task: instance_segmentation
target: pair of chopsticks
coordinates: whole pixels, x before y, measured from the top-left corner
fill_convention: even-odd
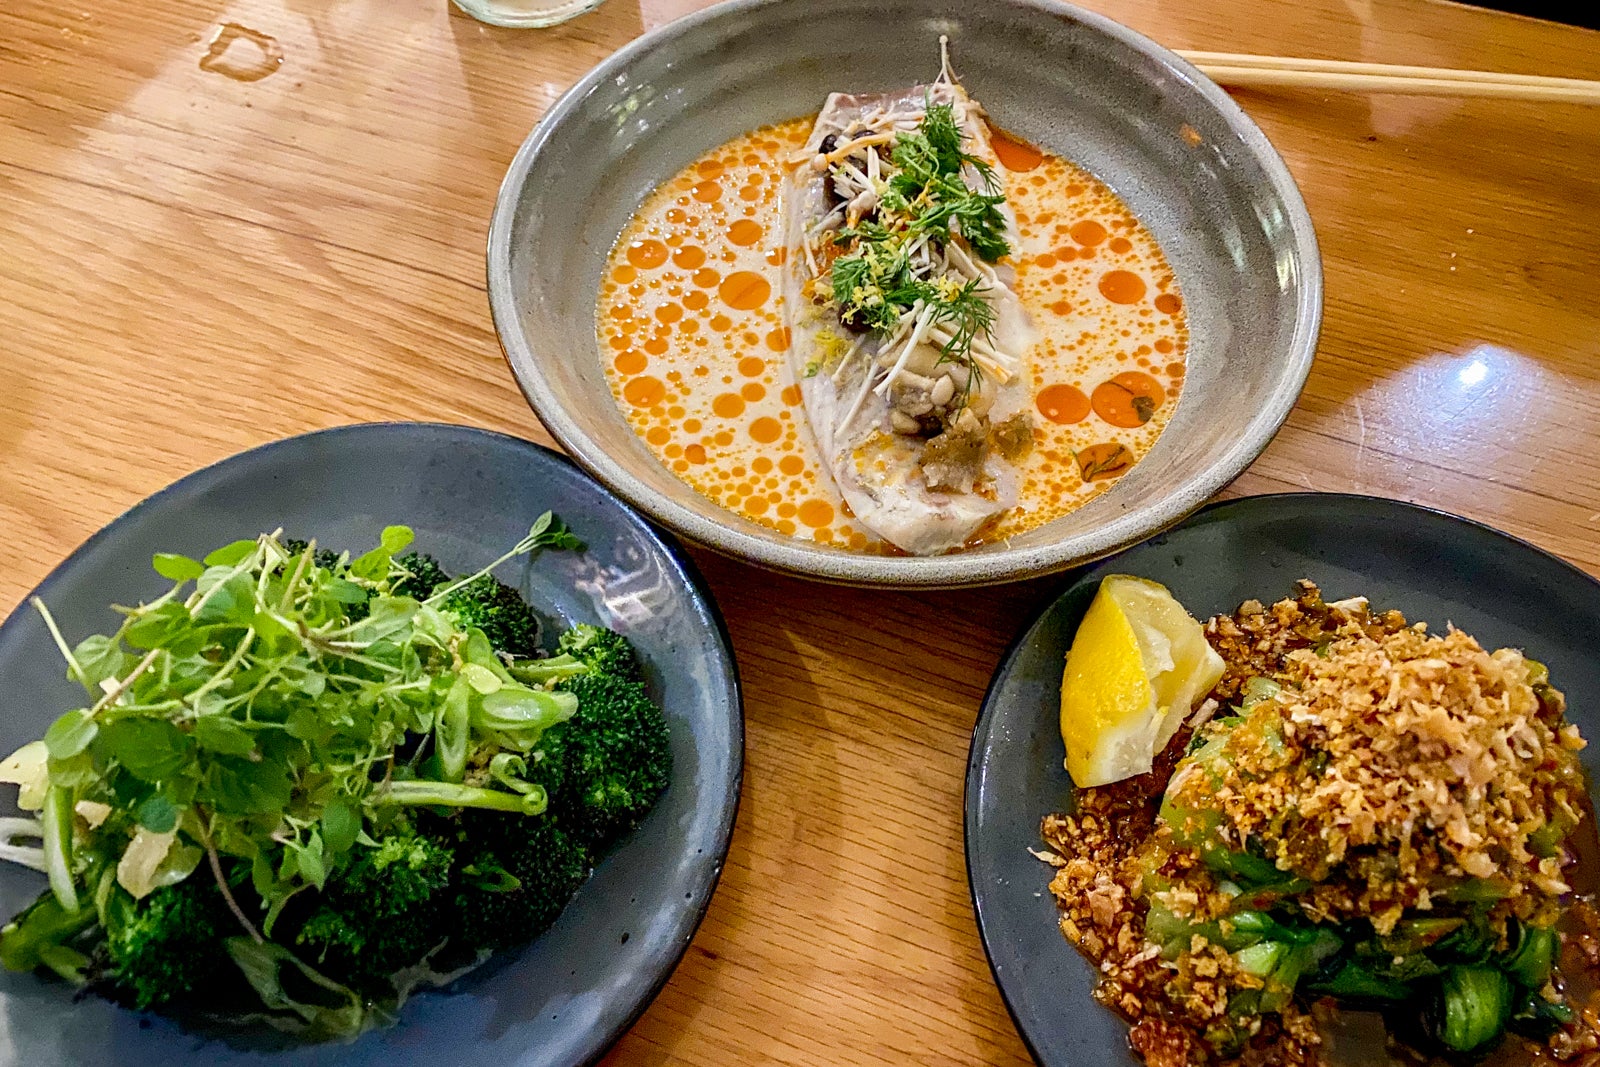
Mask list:
[[[1220,84],[1238,87],[1288,87],[1439,96],[1469,96],[1519,100],[1600,105],[1600,81],[1439,68],[1182,50],[1178,53]]]

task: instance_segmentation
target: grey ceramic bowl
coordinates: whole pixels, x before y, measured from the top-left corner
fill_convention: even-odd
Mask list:
[[[847,584],[939,587],[1001,582],[1066,568],[1140,541],[1189,514],[1241,472],[1263,449],[1291,410],[1309,370],[1320,325],[1323,279],[1312,225],[1293,180],[1266,138],[1221,89],[1175,55],[1108,19],[1052,0],[734,0],[676,22],[627,46],[592,71],[555,105],[522,146],[504,181],[488,237],[488,285],[494,321],[511,368],[538,416],[580,464],[639,509],[697,542],[765,566]],[[940,34],[948,34],[962,81],[999,124],[1085,167],[1109,184],[1153,231],[1176,270],[1190,315],[1189,372],[1170,427],[1138,466],[1088,506],[1005,544],[936,558],[872,557],[789,538],[736,516],[695,492],[658,462],[620,416],[607,386],[595,337],[595,303],[607,253],[639,204],[658,185],[706,151],[756,126],[817,111],[828,92],[881,90],[925,80],[936,67]]]
[[[413,996],[392,1028],[367,1033],[355,1043],[286,1048],[258,1033],[211,1041],[163,1019],[137,1014],[33,975],[0,971],[0,1065],[219,1067],[438,1067],[485,1064],[513,1067],[570,1067],[593,1062],[641,1014],[678,964],[710,901],[728,849],[739,799],[743,761],[742,709],[737,674],[720,614],[691,563],[653,527],[556,453],[521,440],[468,427],[397,423],[345,427],[273,442],[194,473],[133,508],[86,542],[36,588],[70,641],[116,626],[110,603],[135,603],[167,588],[149,567],[157,550],[202,554],[217,545],[278,527],[342,550],[369,547],[385,525],[402,521],[417,530],[417,549],[434,554],[451,573],[469,572],[494,560],[543,510],[554,509],[587,544],[583,552],[547,552],[505,565],[496,575],[528,596],[552,634],[579,620],[606,624],[626,634],[642,655],[648,685],[668,716],[672,740],[673,782],[641,827],[604,859],[551,929],[526,948],[504,953],[445,993]],[[0,689],[7,697],[0,723],[0,754],[37,737],[83,694],[69,682],[41,617],[24,602],[0,628]],[[45,887],[37,873],[4,863],[0,868],[0,921],[6,921]],[[0,815],[15,815],[12,787],[0,789]]]

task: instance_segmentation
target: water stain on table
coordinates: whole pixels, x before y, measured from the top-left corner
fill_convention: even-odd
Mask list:
[[[223,75],[235,81],[252,82],[267,77],[281,67],[284,57],[283,50],[275,38],[237,23],[229,22],[222,25],[212,39],[199,63],[200,69]]]

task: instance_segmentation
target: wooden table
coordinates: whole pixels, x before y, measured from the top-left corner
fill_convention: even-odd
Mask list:
[[[619,0],[557,31],[503,31],[480,26],[436,0],[150,0],[119,5],[8,0],[0,10],[0,447],[0,610],[11,610],[60,558],[126,507],[194,468],[274,438],[353,421],[405,419],[469,422],[548,442],[502,364],[484,297],[484,232],[501,173],[540,113],[587,68],[637,34],[699,4],[692,0]],[[704,925],[671,983],[613,1055],[614,1063],[1023,1063],[1027,1058],[991,982],[971,916],[961,843],[962,782],[969,732],[988,677],[1010,637],[1052,592],[1051,580],[967,593],[881,594],[817,589],[703,553],[698,557],[725,611],[747,685],[747,786],[727,868]],[[1491,522],[1600,574],[1600,108],[1285,92],[1239,95],[1287,159],[1316,219],[1327,270],[1327,303],[1320,355],[1300,405],[1277,440],[1229,493],[1338,489],[1401,497]],[[1445,65],[1600,78],[1600,34],[1425,0],[1095,0],[1092,6],[1174,47]],[[269,77],[241,83],[197,66],[218,25],[231,21],[276,37],[285,58]]]

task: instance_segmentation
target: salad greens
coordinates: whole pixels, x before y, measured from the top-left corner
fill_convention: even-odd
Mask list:
[[[386,528],[376,546],[354,558],[270,534],[225,545],[199,560],[163,552],[152,563],[171,588],[148,603],[122,608],[119,628],[70,644],[44,604],[34,602],[87,700],[0,764],[0,779],[19,785],[19,805],[34,818],[0,820],[0,856],[45,872],[49,890],[0,931],[0,963],[13,970],[42,969],[135,1007],[267,1023],[314,1038],[349,1037],[388,1020],[414,986],[451,977],[500,948],[529,940],[555,919],[599,855],[648,812],[670,779],[665,720],[640,683],[638,663],[627,640],[606,629],[582,624],[563,636],[557,657],[540,652],[537,615],[490,572],[508,560],[542,550],[581,550],[579,539],[547,512],[509,552],[477,573],[452,580],[427,555],[406,554],[414,534],[403,525]]]

